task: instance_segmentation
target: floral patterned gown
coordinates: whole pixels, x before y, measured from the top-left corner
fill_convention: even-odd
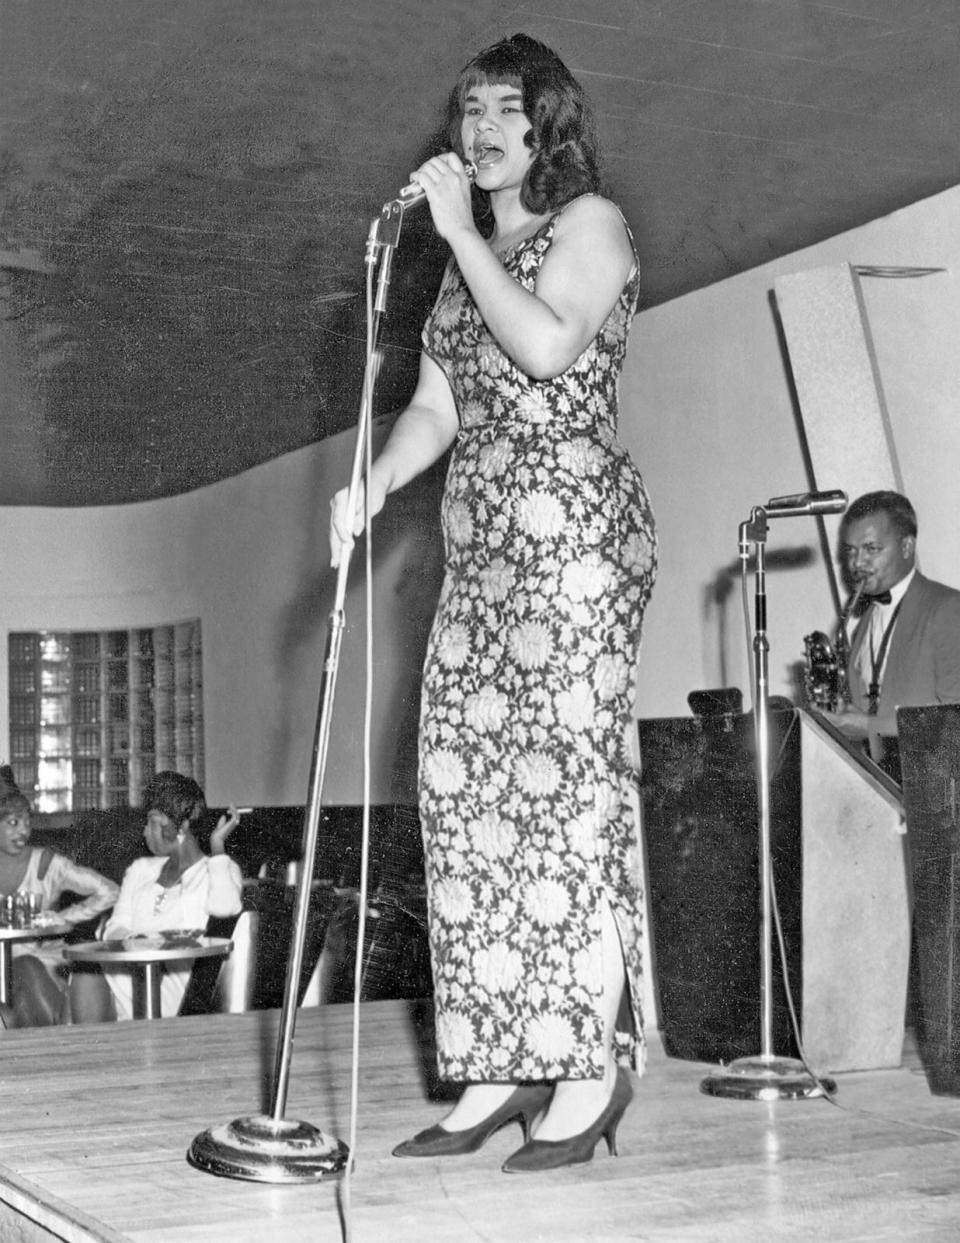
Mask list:
[[[453,1080],[504,1081],[601,1077],[605,1068],[601,1011],[601,894],[607,893],[624,948],[632,1024],[617,1036],[618,1055],[642,1066],[640,858],[625,740],[632,709],[642,619],[657,567],[654,523],[640,475],[616,438],[617,386],[638,293],[636,266],[600,333],[566,372],[553,379],[537,382],[515,367],[488,332],[458,270],[452,263],[423,333],[424,349],[447,375],[461,418],[441,508],[447,566],[425,662],[420,733],[420,811],[424,836],[440,1074]],[[502,258],[507,271],[532,291],[558,219],[556,215]]]

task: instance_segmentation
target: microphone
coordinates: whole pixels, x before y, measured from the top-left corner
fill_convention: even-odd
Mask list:
[[[418,183],[410,183],[401,189],[397,198],[389,201],[384,205],[383,212],[389,215],[394,211],[402,212],[417,206],[426,199],[426,192]],[[469,180],[473,182],[477,176],[478,170],[476,163],[465,163],[465,172]]]
[[[762,508],[769,518],[842,513],[847,506],[847,496],[841,489],[832,491],[804,493],[771,498]]]

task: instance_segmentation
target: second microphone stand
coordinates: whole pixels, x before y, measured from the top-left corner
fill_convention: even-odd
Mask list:
[[[767,633],[765,550],[768,514],[763,507],[753,507],[750,519],[739,526],[739,554],[745,572],[751,542],[755,547],[754,709],[759,815],[760,924],[761,972],[760,976],[761,1046],[758,1054],[737,1059],[701,1080],[700,1091],[713,1096],[758,1100],[801,1099],[831,1095],[837,1090],[834,1081],[815,1076],[801,1060],[774,1054],[772,1033],[773,1021],[773,888],[770,801],[769,728],[769,644]],[[789,510],[782,509],[773,516],[789,516]]]

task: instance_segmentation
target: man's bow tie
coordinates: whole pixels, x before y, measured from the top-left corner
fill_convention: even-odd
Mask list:
[[[868,603],[874,603],[882,605],[891,604],[892,598],[890,590],[873,595],[869,595],[864,597]]]

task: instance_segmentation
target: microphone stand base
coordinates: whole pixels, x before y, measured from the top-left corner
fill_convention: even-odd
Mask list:
[[[700,1091],[708,1095],[736,1099],[770,1101],[820,1098],[833,1095],[836,1091],[836,1083],[832,1079],[814,1076],[799,1059],[760,1054],[735,1060],[720,1070],[712,1073],[701,1081]]]
[[[339,1176],[346,1166],[350,1154],[347,1145],[306,1122],[293,1120],[276,1120],[266,1114],[239,1118],[201,1133],[193,1141],[187,1153],[188,1163],[198,1169],[216,1176],[274,1184],[304,1184]]]

